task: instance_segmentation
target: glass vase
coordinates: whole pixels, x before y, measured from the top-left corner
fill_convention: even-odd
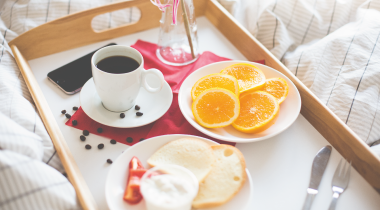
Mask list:
[[[179,0],[178,8],[176,18],[177,16],[177,20],[176,24],[173,24],[173,0],[167,0],[166,4],[170,4],[171,6],[165,8],[160,21],[160,30],[159,35],[158,48],[156,52],[157,56],[163,63],[175,66],[180,66],[189,64],[195,61],[199,56],[199,50],[197,34],[197,27],[194,10],[193,0]]]

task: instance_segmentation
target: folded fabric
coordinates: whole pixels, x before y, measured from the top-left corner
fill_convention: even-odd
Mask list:
[[[191,64],[184,66],[172,66],[162,63],[156,56],[157,45],[144,41],[138,40],[132,47],[138,50],[142,55],[144,59],[144,68],[146,69],[155,68],[160,70],[173,91],[173,101],[168,111],[158,120],[150,124],[141,127],[133,128],[116,128],[103,125],[93,120],[85,114],[81,107],[76,112],[65,124],[81,130],[87,130],[91,133],[113,139],[123,144],[132,145],[144,139],[167,134],[187,134],[199,136],[214,140],[220,143],[227,143],[227,142],[222,141],[211,138],[200,132],[190,125],[181,113],[178,103],[178,92],[182,83],[187,76],[199,68],[212,63],[221,61],[230,60],[230,59],[218,56],[208,51],[202,53],[198,59],[198,60]],[[77,120],[78,124],[74,127],[71,120]],[[98,134],[97,130],[98,128],[102,128],[103,132]],[[126,142],[128,137],[132,138],[134,141]],[[264,64],[264,61],[257,61],[260,63]],[[232,143],[228,143],[228,144],[235,145]]]
[[[338,1],[326,0],[310,1],[288,0],[284,1],[272,0],[239,0],[235,15],[239,22],[259,40],[261,44],[273,53],[307,88],[340,119],[356,133],[366,144],[370,145],[380,139],[380,99],[379,95],[380,85],[380,72],[378,68],[378,63],[380,59],[379,43],[380,13],[380,5],[374,1],[353,0],[349,1]]]

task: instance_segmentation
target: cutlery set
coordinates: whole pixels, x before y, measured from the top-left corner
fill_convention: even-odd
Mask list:
[[[318,152],[313,161],[310,181],[309,186],[307,189],[307,194],[302,210],[310,210],[315,197],[318,193],[318,189],[322,178],[330,157],[332,148],[330,145],[324,147]],[[333,197],[328,210],[335,210],[337,203],[338,199],[348,186],[350,176],[351,162],[348,166],[345,161],[343,168],[342,167],[342,160],[341,160],[334,174],[332,181],[332,185]]]

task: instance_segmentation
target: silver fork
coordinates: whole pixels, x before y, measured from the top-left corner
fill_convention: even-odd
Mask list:
[[[341,170],[342,161],[343,160],[341,160],[335,172],[333,177],[332,184],[333,198],[330,205],[329,210],[335,210],[337,203],[338,199],[348,186],[350,176],[351,162],[346,171],[346,163],[348,162],[345,162],[343,167]]]

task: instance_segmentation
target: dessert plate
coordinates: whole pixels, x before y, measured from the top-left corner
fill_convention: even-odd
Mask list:
[[[270,138],[280,133],[285,130],[291,125],[292,125],[299,115],[301,107],[301,99],[298,90],[291,80],[281,73],[274,69],[264,65],[252,62],[244,61],[224,61],[211,64],[203,67],[195,71],[186,78],[184,82],[183,82],[179,91],[178,101],[181,112],[189,123],[198,130],[203,133],[214,138],[231,142],[237,142],[241,143],[258,141]],[[191,91],[192,87],[200,78],[213,73],[220,73],[221,70],[229,66],[238,63],[248,63],[257,66],[265,74],[266,78],[283,78],[287,83],[289,87],[288,95],[284,102],[281,103],[278,117],[274,125],[266,130],[259,133],[251,134],[244,133],[234,129],[231,125],[223,128],[205,128],[196,122],[191,109],[192,104]]]
[[[136,104],[142,108],[139,110],[144,115],[139,117],[135,115],[137,111],[133,108],[127,111],[123,112],[113,112],[106,109],[102,104],[101,100],[96,91],[94,82],[92,77],[86,83],[83,87],[80,94],[80,101],[83,111],[91,118],[97,122],[111,127],[128,128],[137,127],[145,125],[155,121],[165,114],[170,107],[173,99],[172,91],[168,83],[166,81],[161,91],[155,93],[151,93],[147,91],[143,88],[141,88],[136,100]],[[125,113],[125,118],[120,118],[120,113]]]
[[[130,147],[121,154],[112,165],[112,166],[107,176],[105,190],[106,199],[110,210],[128,209],[129,210],[144,210],[146,209],[144,200],[135,205],[131,205],[123,200],[124,191],[127,184],[128,172],[128,166],[131,159],[134,156],[138,157],[145,167],[148,168],[147,160],[148,160],[150,156],[162,146],[171,141],[186,137],[196,138],[204,141],[212,145],[219,144],[215,142],[198,136],[176,134],[174,135],[164,135],[151,138],[138,143]],[[235,197],[225,204],[218,207],[210,208],[206,210],[229,210],[233,209],[246,210],[253,195],[253,187],[250,173],[246,168],[247,178],[242,188]]]

